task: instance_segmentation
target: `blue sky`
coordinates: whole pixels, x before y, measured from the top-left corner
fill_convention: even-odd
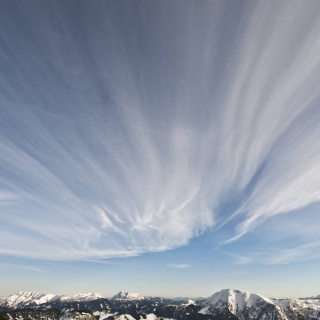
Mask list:
[[[320,219],[320,89],[320,5],[318,1],[75,1],[0,1],[0,70],[1,93],[0,98],[0,266],[1,296],[23,290],[71,294],[77,292],[97,291],[109,296],[120,290],[138,291],[145,295],[194,296],[208,295],[223,288],[236,288],[272,296],[298,297],[320,293],[320,235],[319,231]]]

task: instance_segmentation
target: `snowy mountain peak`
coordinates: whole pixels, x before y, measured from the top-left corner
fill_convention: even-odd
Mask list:
[[[201,302],[202,310],[201,308],[200,313],[205,314],[211,314],[215,315],[220,313],[227,309],[230,312],[240,319],[246,320],[251,319],[256,319],[260,315],[261,317],[261,312],[265,313],[266,320],[276,314],[279,319],[285,319],[284,316],[279,314],[278,308],[274,305],[273,301],[268,298],[255,294],[238,290],[225,289],[217,292],[207,299]]]
[[[47,294],[31,292],[22,292],[22,291],[17,294],[14,294],[7,297],[0,298],[0,305],[10,308],[15,308],[13,309],[24,307],[35,307],[42,304],[49,303],[59,300],[63,302],[74,302],[91,301],[99,299],[104,298],[101,294],[97,293],[85,293],[87,294],[78,293],[70,297],[51,294]]]
[[[101,294],[99,293],[87,293],[85,294],[81,293],[77,293],[73,296],[74,298],[87,299],[91,300],[103,298],[105,297]]]
[[[145,297],[138,293],[133,293],[121,291],[120,292],[111,298],[114,300],[144,300],[145,298]]]
[[[75,295],[71,296],[62,296],[61,295],[60,300],[67,302],[76,302],[87,301],[91,301],[103,298],[105,297],[102,294],[98,293],[76,293]]]
[[[258,301],[264,301],[271,304],[273,303],[270,299],[256,294],[242,291],[238,290],[226,289],[224,289],[220,291],[215,293],[210,297],[205,300],[206,301],[211,304],[218,303],[216,302],[222,301],[239,308],[243,308],[245,306],[250,307]]]
[[[10,308],[17,308],[23,305],[23,306],[27,306],[38,305],[44,303],[51,302],[59,298],[61,296],[50,294],[37,293],[35,292],[21,291],[17,294],[14,294],[7,297],[2,298],[1,300],[1,304],[6,306]]]

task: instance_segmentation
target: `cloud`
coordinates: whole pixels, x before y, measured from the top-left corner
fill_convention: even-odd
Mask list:
[[[320,118],[318,85],[320,81],[319,3],[315,2],[301,3],[259,2],[253,4],[205,2],[194,11],[192,4],[144,3],[138,11],[129,4],[123,16],[121,4],[88,5],[83,3],[75,20],[71,4],[55,3],[50,10],[42,6],[38,8],[40,14],[35,13],[31,4],[23,3],[9,8],[1,34],[3,62],[0,82],[4,92],[0,99],[0,165],[3,170],[0,177],[1,226],[0,230],[1,254],[56,260],[92,259],[138,255],[147,252],[159,252],[188,244],[193,238],[219,228],[225,231],[225,242],[232,246],[233,242],[258,231],[275,217],[291,217],[294,210],[306,208],[320,200]],[[291,256],[290,261],[310,258],[312,250],[299,257],[300,249],[320,241],[317,233],[311,237],[301,237],[294,247],[277,251],[275,243],[271,250]],[[285,219],[278,219],[279,226],[287,225]],[[25,42],[25,31],[32,40]],[[277,233],[275,242],[281,238]]]
[[[265,223],[261,223],[253,232],[253,234],[248,233],[244,238],[239,240],[240,246],[237,253],[231,252],[227,252],[240,264],[247,264],[251,263],[272,265],[281,264],[287,264],[295,262],[316,259],[320,258],[319,252],[320,246],[320,242],[318,236],[318,227],[320,220],[318,213],[320,208],[320,203],[318,202],[305,208],[295,210],[285,214],[275,215],[267,220]],[[245,246],[240,245],[242,241],[249,241],[245,238],[255,237],[253,241]]]
[[[40,272],[42,273],[47,271],[42,268],[38,267],[39,266],[28,265],[16,264],[4,263],[0,263],[0,269],[20,269],[28,271]]]
[[[0,189],[0,206],[7,206],[14,203],[17,198],[15,194],[11,192],[5,191],[1,191]]]
[[[189,268],[192,266],[188,264],[167,264],[168,267],[176,268],[177,269],[182,269]]]

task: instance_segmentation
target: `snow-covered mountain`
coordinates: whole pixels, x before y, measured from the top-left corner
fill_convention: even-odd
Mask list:
[[[98,293],[85,293],[87,294],[80,293],[76,293],[75,295],[68,297],[70,296],[61,296],[59,297],[61,301],[73,302],[74,301],[78,302],[81,301],[90,301],[98,299],[103,299],[104,297],[102,294]]]
[[[78,293],[70,297],[50,294],[23,292],[6,297],[0,298],[0,319],[16,320],[27,319],[34,320],[38,319],[59,320],[76,319],[91,320],[140,320],[144,319],[149,320],[171,319],[180,320],[320,320],[320,299],[270,299],[257,294],[237,290],[225,289],[214,294],[208,298],[195,301],[190,300],[185,302],[156,297],[145,297],[137,293],[120,292],[111,299],[104,298],[101,294],[94,293],[82,294]]]
[[[285,313],[288,319],[302,319],[307,320],[316,319],[320,319],[320,300],[308,299],[272,299],[273,303],[281,308]]]
[[[57,299],[61,296],[51,294],[47,294],[30,292],[19,292],[18,294],[14,294],[7,297],[1,297],[0,300],[0,305],[6,307],[16,309],[16,308],[27,307],[31,307],[35,305],[39,305],[44,303],[51,302]]]
[[[268,298],[255,294],[238,290],[225,289],[212,295],[212,296],[200,302],[202,309],[198,312],[202,314],[219,315],[225,313],[230,313],[241,320],[258,319],[271,320],[276,319],[287,320],[287,318],[283,311]]]
[[[145,298],[144,296],[138,293],[133,293],[121,291],[115,295],[110,299],[115,300],[120,300],[133,301],[144,300]]]
[[[11,309],[26,308],[30,308],[35,307],[46,304],[60,303],[83,302],[88,301],[92,301],[98,299],[105,298],[101,294],[97,293],[90,293],[84,294],[78,293],[72,296],[57,295],[31,292],[19,292],[18,294],[14,294],[7,297],[0,297],[0,306],[3,308]]]

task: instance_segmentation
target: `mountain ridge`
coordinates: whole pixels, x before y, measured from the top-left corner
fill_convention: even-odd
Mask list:
[[[129,300],[133,301],[138,300],[144,300],[145,298],[144,296],[138,293],[134,293],[122,291],[119,292],[110,299],[117,300]]]
[[[268,298],[258,294],[232,289],[223,289],[206,298],[195,301],[191,300],[177,300],[158,297],[149,297],[136,293],[121,291],[111,298],[106,298],[100,293],[77,293],[71,296],[29,292],[23,292],[0,298],[0,310],[4,319],[18,320],[15,316],[16,312],[27,312],[29,319],[33,319],[30,313],[45,312],[49,310],[58,310],[55,316],[59,315],[58,320],[66,320],[66,315],[60,312],[66,312],[73,316],[73,311],[77,312],[84,311],[94,315],[95,319],[100,320],[106,319],[111,320],[140,320],[144,319],[149,320],[171,319],[182,320],[295,320],[320,320],[320,299],[286,299]],[[92,317],[85,314],[80,317]],[[47,320],[57,320],[52,318]]]

